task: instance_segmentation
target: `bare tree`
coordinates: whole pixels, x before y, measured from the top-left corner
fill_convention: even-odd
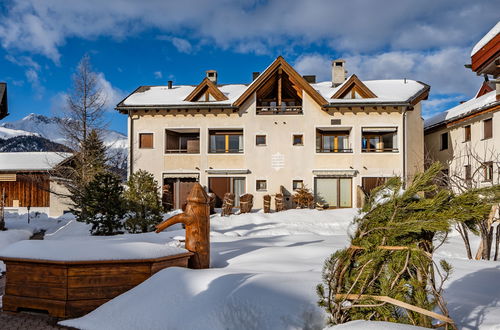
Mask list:
[[[86,139],[91,130],[101,131],[106,126],[104,120],[104,108],[106,101],[106,96],[99,84],[97,73],[93,71],[89,56],[85,55],[79,63],[76,71],[73,76],[73,82],[72,91],[66,96],[66,107],[63,111],[64,120],[61,123],[60,128],[72,148],[78,150]]]
[[[453,147],[454,152],[453,157],[445,162],[445,169],[437,179],[438,184],[458,194],[463,194],[471,191],[475,189],[498,185],[500,184],[500,153],[496,150],[494,145],[490,145],[486,144],[482,147],[470,143],[463,145],[457,145],[462,142],[457,142]],[[490,253],[493,241],[494,224],[498,221],[497,206],[494,206],[490,215],[480,221],[461,221],[456,223],[455,227],[463,239],[468,258],[472,260],[473,256],[472,249],[470,245],[469,233],[479,234],[481,238],[481,243],[476,255],[476,259],[490,259]],[[427,164],[431,164],[434,160],[427,151],[425,158]],[[500,234],[497,230],[497,236],[496,241],[500,241]],[[496,250],[498,250],[498,244],[496,244]]]
[[[101,140],[101,134],[105,126],[104,120],[106,96],[100,86],[97,73],[93,71],[89,56],[85,55],[79,63],[73,78],[72,90],[68,95],[66,101],[66,107],[63,111],[64,120],[60,121],[60,128],[73,152],[71,159],[58,166],[53,175],[58,178],[58,182],[65,186],[69,193],[63,197],[69,197],[72,202],[72,208],[77,209],[81,207],[81,198],[80,194],[85,186],[99,173],[108,169],[106,153],[107,149]]]

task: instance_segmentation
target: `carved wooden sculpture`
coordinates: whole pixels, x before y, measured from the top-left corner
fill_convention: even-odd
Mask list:
[[[279,212],[284,210],[284,201],[283,194],[279,193],[275,195],[275,202],[276,212]]]
[[[240,197],[240,213],[250,213],[253,206],[253,195],[251,194],[245,194]]]
[[[235,195],[231,193],[226,193],[224,196],[222,208],[221,216],[229,216],[232,212],[232,208],[234,207],[234,203]]]
[[[264,195],[263,198],[263,205],[264,213],[270,213],[271,205],[271,196],[269,195]]]
[[[210,241],[209,237],[210,231],[210,214],[209,197],[200,184],[196,183],[193,187],[187,199],[187,204],[185,212],[172,217],[157,225],[156,228],[157,233],[176,223],[184,223],[186,235],[185,242],[185,248],[195,254],[189,260],[187,267],[197,269],[209,268],[210,264]]]
[[[213,193],[208,193],[209,199],[210,210],[210,214],[215,214],[215,209],[216,195]]]

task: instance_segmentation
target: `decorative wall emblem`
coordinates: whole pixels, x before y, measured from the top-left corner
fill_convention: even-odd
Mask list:
[[[278,152],[278,153],[273,154],[271,157],[271,166],[275,171],[279,171],[281,169],[285,167],[285,159],[284,155]]]

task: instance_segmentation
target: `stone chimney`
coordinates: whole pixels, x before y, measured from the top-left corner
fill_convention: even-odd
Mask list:
[[[315,84],[316,82],[316,76],[314,75],[303,75],[303,77],[307,82],[311,84]]]
[[[253,82],[256,78],[257,80],[257,78],[260,74],[260,72],[253,72],[252,75],[252,80]]]
[[[170,79],[167,83],[168,89],[172,89],[173,83],[172,79],[171,81]]]
[[[332,87],[336,87],[342,84],[346,79],[346,75],[347,71],[346,71],[344,66],[345,64],[345,60],[341,59],[337,59],[332,61]]]
[[[212,82],[216,85],[217,83],[217,77],[218,79],[217,71],[215,70],[207,70],[206,73],[206,77]]]

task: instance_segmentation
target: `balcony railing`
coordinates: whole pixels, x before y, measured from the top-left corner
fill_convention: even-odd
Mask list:
[[[316,148],[316,152],[319,153],[352,153],[353,151],[353,150],[349,148],[350,149],[328,149]]]
[[[372,149],[368,149],[364,148],[363,147],[362,152],[377,153],[377,152],[381,153],[382,152],[389,153],[393,152],[392,153],[398,152],[398,149],[396,148],[388,148]]]
[[[209,149],[209,153],[239,153],[243,153],[243,149]]]
[[[256,111],[258,115],[277,115],[298,114],[303,114],[302,106],[288,105],[277,106],[273,106],[269,105],[271,106],[258,106],[256,107]]]
[[[200,154],[199,149],[197,150],[179,149],[168,149],[164,151],[166,152],[164,153],[170,153],[175,154],[179,153],[186,154]]]

